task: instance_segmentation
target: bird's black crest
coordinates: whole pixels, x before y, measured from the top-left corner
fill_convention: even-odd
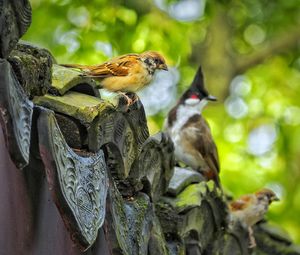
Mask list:
[[[190,86],[185,92],[182,96],[180,101],[183,101],[191,96],[192,94],[197,95],[200,100],[209,96],[209,94],[204,85],[204,79],[201,66],[200,65]]]

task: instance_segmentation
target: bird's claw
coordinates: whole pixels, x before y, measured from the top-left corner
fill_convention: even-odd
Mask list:
[[[138,101],[139,99],[139,98],[136,94],[131,92],[127,92],[124,96],[126,97],[128,102],[128,106],[132,105]]]
[[[248,248],[254,248],[256,247],[256,243],[252,227],[249,227],[248,229],[249,239],[249,243]]]
[[[139,97],[134,93],[129,93],[131,92],[125,93],[120,92],[120,93],[122,96],[119,101],[118,108],[124,110],[121,110],[127,112],[132,105],[136,103],[139,99]]]

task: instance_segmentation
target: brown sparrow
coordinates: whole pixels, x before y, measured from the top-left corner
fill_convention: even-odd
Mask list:
[[[256,246],[255,237],[254,239],[252,226],[258,222],[262,220],[267,211],[270,204],[274,201],[280,201],[276,195],[272,190],[264,188],[253,194],[243,195],[238,199],[230,203],[229,206],[232,221],[236,221],[236,220],[240,221],[243,226],[248,229],[249,235],[249,248],[252,248]]]
[[[92,78],[100,82],[101,87],[113,92],[135,92],[141,89],[150,83],[156,70],[169,70],[162,55],[156,52],[152,51],[147,51],[140,54],[128,54],[124,55],[114,58],[109,61],[102,64],[96,65],[63,64],[62,66],[79,69],[81,70],[83,76],[87,76]]]
[[[200,66],[191,85],[183,94],[175,107],[171,109],[165,122],[165,129],[169,134],[173,141],[175,149],[175,158],[189,166],[193,169],[202,173],[208,180],[213,179],[220,188],[219,171],[220,169],[217,148],[215,144],[208,124],[201,114],[204,107],[208,101],[216,101],[216,98],[210,95],[205,88],[203,78],[201,67]]]

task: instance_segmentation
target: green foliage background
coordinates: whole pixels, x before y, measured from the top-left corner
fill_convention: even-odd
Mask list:
[[[219,150],[221,165],[221,178],[224,188],[235,197],[245,193],[249,193],[266,186],[275,190],[281,198],[281,202],[272,205],[267,217],[287,230],[296,242],[300,242],[300,163],[300,36],[300,0],[283,1],[251,0],[208,1],[200,3],[205,7],[203,15],[188,21],[180,21],[170,14],[173,6],[183,1],[119,0],[96,0],[92,1],[66,0],[31,0],[33,11],[33,22],[24,39],[49,49],[60,63],[72,62],[89,64],[102,62],[113,56],[130,52],[141,52],[150,49],[160,51],[167,59],[168,65],[177,67],[180,73],[180,81],[177,85],[178,96],[188,87],[199,64],[203,66],[208,90],[219,99],[218,103],[210,105],[203,111],[211,126],[213,134]],[[161,129],[166,110],[148,118],[151,132],[154,133]],[[249,145],[253,139],[264,140],[264,134],[269,142],[263,151],[255,152]],[[264,129],[263,135],[256,131]],[[254,145],[254,149],[259,148],[259,144]],[[158,9],[157,2],[162,3]]]

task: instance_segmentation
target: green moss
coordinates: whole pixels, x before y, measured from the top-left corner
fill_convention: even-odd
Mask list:
[[[164,199],[167,203],[171,204],[174,209],[179,213],[183,211],[185,211],[194,207],[202,205],[201,204],[202,199],[206,194],[208,189],[207,188],[206,182],[200,182],[202,183],[192,184],[187,187],[180,193],[175,198],[171,198],[169,197]]]
[[[73,87],[79,84],[84,84],[82,83],[88,84],[92,87],[96,87],[96,84],[94,80],[90,78],[86,77],[80,76],[81,72],[77,71],[73,69],[67,68],[57,65],[53,65],[52,70],[52,87],[56,89],[59,93],[61,95],[63,95]]]
[[[62,96],[55,96],[47,94],[45,96],[35,97],[33,101],[36,104],[46,107],[55,111],[61,113],[71,116],[79,120],[83,124],[87,124],[91,123],[96,116],[101,113],[107,109],[111,109],[112,105],[109,103],[96,97],[91,96],[83,94],[76,92],[71,91]]]
[[[207,186],[209,191],[212,192],[214,191],[216,187],[214,181],[211,180],[207,182]]]

